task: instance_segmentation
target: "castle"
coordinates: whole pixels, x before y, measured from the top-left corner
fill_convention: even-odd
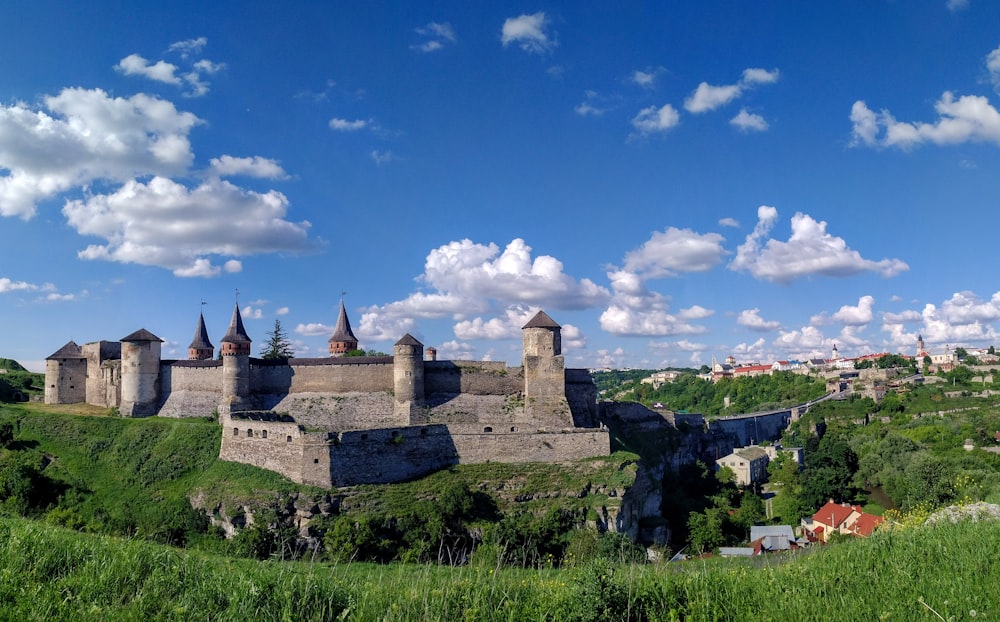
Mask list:
[[[509,367],[503,362],[437,360],[436,352],[407,333],[394,345],[392,356],[342,356],[358,347],[342,302],[336,327],[329,341],[330,358],[259,359],[250,356],[252,343],[236,305],[217,360],[201,314],[187,360],[162,360],[160,338],[143,328],[115,342],[101,340],[80,346],[71,341],[46,359],[45,402],[51,404],[84,403],[117,408],[121,416],[217,417],[223,428],[219,459],[241,462],[276,471],[297,482],[324,487],[402,481],[457,464],[491,462],[561,462],[610,453],[609,432],[597,422],[597,391],[587,370],[566,369],[561,349],[560,326],[541,310],[522,329],[523,351],[521,367]]]

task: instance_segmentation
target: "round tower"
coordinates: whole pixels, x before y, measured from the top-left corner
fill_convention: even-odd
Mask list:
[[[220,347],[223,361],[222,411],[227,412],[246,410],[248,405],[250,392],[250,370],[249,361],[251,349],[251,340],[246,333],[238,305],[235,305],[231,322],[226,335],[222,338]]]
[[[393,345],[394,362],[393,366],[395,409],[396,415],[405,419],[406,424],[410,423],[415,410],[422,405],[424,397],[424,385],[423,344],[408,333]]]
[[[214,345],[210,342],[207,331],[202,312],[200,314],[193,341],[189,346],[188,355],[189,360],[211,360],[214,356]]]
[[[49,404],[63,404],[84,402],[86,398],[85,390],[87,370],[87,361],[80,348],[75,342],[70,341],[46,359],[44,403]]]
[[[331,357],[339,357],[344,356],[347,352],[358,349],[358,341],[352,331],[346,312],[343,300],[341,300],[338,318],[333,334],[328,342],[329,353]]]
[[[573,421],[566,396],[565,361],[561,353],[561,327],[543,311],[539,311],[529,322],[522,327],[524,387],[525,407],[524,411],[525,423],[546,427],[573,427]]]
[[[156,414],[159,397],[160,363],[162,340],[145,329],[141,329],[121,339],[121,396],[120,413],[124,416],[144,416]]]

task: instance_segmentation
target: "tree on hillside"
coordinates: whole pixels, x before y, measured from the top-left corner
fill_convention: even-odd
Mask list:
[[[275,319],[273,330],[267,333],[268,339],[262,347],[261,354],[261,358],[266,359],[275,359],[290,358],[294,356],[292,345],[282,327],[279,319]]]

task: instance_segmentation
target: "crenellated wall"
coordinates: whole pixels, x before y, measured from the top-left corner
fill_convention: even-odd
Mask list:
[[[250,359],[250,394],[287,394],[309,392],[342,393],[357,392],[390,392],[393,388],[393,357],[348,357],[342,358],[301,359],[276,360]]]

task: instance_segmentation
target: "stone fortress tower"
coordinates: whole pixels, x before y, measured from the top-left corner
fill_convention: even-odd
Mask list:
[[[143,416],[156,414],[158,406],[160,386],[160,360],[162,340],[145,329],[141,329],[121,339],[121,398],[120,413],[124,416]]]
[[[229,413],[235,411],[245,410],[249,407],[250,387],[250,366],[251,340],[246,333],[238,304],[234,308],[232,319],[226,335],[221,339],[221,351],[223,363],[222,401],[220,405],[220,412]]]
[[[220,458],[270,469],[299,482],[327,487],[405,480],[456,464],[488,462],[556,462],[609,454],[610,436],[597,420],[597,390],[587,370],[566,369],[561,349],[561,327],[542,310],[522,327],[523,365],[509,368],[504,362],[440,360],[409,333],[394,344],[392,356],[342,356],[359,347],[341,300],[337,323],[329,342],[330,357],[267,360],[251,357],[251,343],[237,304],[220,346],[221,360],[217,360],[201,313],[186,360],[161,360],[161,339],[142,328],[117,342],[101,341],[79,346],[71,341],[47,358],[45,403],[86,403],[119,408],[122,416],[217,417],[223,429]]]

